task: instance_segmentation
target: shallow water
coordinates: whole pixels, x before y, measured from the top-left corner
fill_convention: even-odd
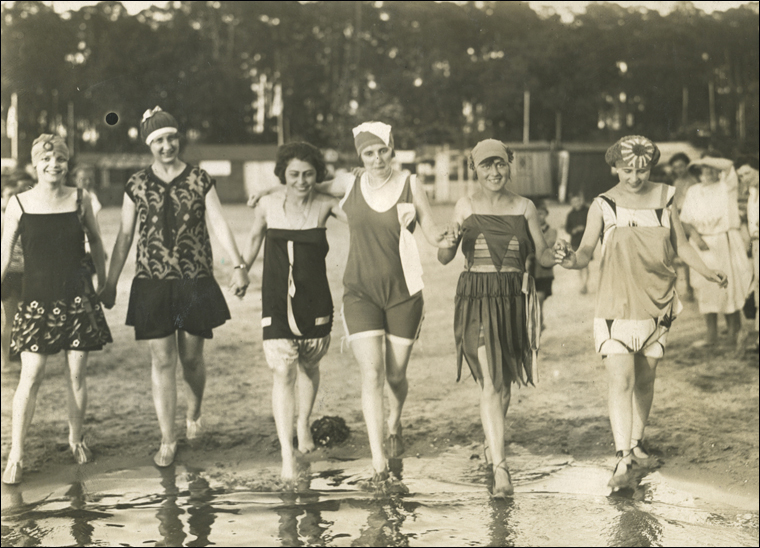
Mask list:
[[[2,487],[2,546],[58,545],[228,546],[444,546],[580,545],[595,546],[758,546],[758,514],[756,506],[750,510],[727,505],[699,486],[675,482],[655,472],[643,478],[637,489],[611,495],[606,485],[610,469],[559,458],[540,458],[526,454],[509,456],[516,492],[510,501],[493,501],[487,494],[487,478],[472,449],[458,448],[436,459],[416,458],[396,459],[391,464],[401,479],[389,495],[366,489],[370,465],[369,460],[315,462],[304,469],[297,491],[274,491],[276,468],[254,466],[207,471],[180,464],[161,471],[151,466],[128,468],[95,464],[82,467],[65,467],[44,478],[32,475],[21,487]]]

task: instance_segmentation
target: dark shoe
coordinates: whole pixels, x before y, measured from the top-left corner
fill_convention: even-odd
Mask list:
[[[618,489],[629,485],[633,477],[631,464],[625,462],[625,457],[622,451],[618,451],[616,454],[618,461],[613,470],[613,474],[608,483],[608,487],[614,489]]]

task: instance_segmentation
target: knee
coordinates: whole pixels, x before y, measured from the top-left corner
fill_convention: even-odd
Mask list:
[[[362,373],[362,380],[363,386],[369,388],[382,389],[385,380],[385,376],[382,370],[375,368],[366,368]]]
[[[296,381],[297,371],[294,363],[281,363],[272,367],[273,375],[275,382],[289,386],[294,386]]]
[[[394,370],[386,372],[386,377],[387,381],[392,387],[396,387],[401,385],[405,383],[407,379],[405,370]]]
[[[185,355],[180,355],[180,361],[182,365],[183,370],[185,374],[193,374],[198,372],[204,369],[204,359],[202,354],[187,354]]]
[[[159,372],[164,372],[173,371],[176,366],[177,355],[172,352],[154,352],[152,355],[152,366],[154,371]]]
[[[635,388],[638,390],[651,390],[654,386],[656,375],[654,371],[651,371],[637,376],[635,383]]]
[[[634,386],[635,382],[633,375],[624,375],[619,375],[611,376],[609,380],[610,388],[617,392],[624,393],[628,393],[632,391]]]

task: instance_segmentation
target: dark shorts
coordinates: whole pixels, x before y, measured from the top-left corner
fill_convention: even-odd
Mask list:
[[[18,301],[22,300],[23,273],[17,272],[7,272],[4,280],[1,285],[1,298],[3,302],[9,299],[14,299]]]
[[[421,291],[401,302],[387,308],[382,308],[367,297],[346,289],[343,299],[343,311],[344,323],[349,341],[359,338],[388,335],[393,338],[402,339],[411,344],[418,338],[424,314],[424,302]]]
[[[546,298],[552,295],[552,288],[553,278],[535,278],[535,286],[536,292],[543,292]]]
[[[139,340],[165,338],[180,329],[194,335],[209,339],[213,337],[212,329],[223,324],[231,317],[224,296],[215,279],[210,278],[162,280],[135,278],[132,285],[126,324],[135,327],[135,338]]]

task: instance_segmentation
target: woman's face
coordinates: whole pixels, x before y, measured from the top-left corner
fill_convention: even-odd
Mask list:
[[[366,170],[374,176],[386,178],[392,168],[391,162],[393,155],[393,149],[388,146],[379,144],[370,145],[362,150],[360,157]]]
[[[752,168],[749,164],[744,164],[738,169],[736,171],[741,183],[749,187],[753,187],[757,188],[759,181],[759,170]]]
[[[701,166],[700,182],[708,184],[718,182],[720,179],[720,170],[707,166]]]
[[[671,164],[672,170],[674,174],[677,178],[681,178],[686,177],[688,171],[688,167],[687,163],[682,160],[677,160]]]
[[[177,159],[179,152],[179,136],[175,133],[173,134],[163,135],[153,140],[150,145],[151,151],[155,160],[165,164],[171,164]]]
[[[317,181],[317,171],[311,163],[295,158],[289,162],[285,172],[285,179],[288,192],[293,192],[298,196],[306,196],[311,193]]]
[[[476,166],[477,179],[482,188],[494,192],[498,192],[504,189],[510,178],[511,173],[509,164],[503,158],[497,157],[491,157],[485,159]]]
[[[45,151],[41,158],[35,166],[35,168],[39,182],[57,182],[62,181],[68,171],[68,161],[66,157],[60,153],[53,150]]]
[[[648,181],[651,174],[651,167],[645,168],[635,168],[628,165],[621,161],[616,163],[616,169],[619,181],[629,192],[640,192],[645,186]]]
[[[540,224],[544,224],[545,223],[548,216],[548,211],[543,209],[537,209],[537,214]]]

